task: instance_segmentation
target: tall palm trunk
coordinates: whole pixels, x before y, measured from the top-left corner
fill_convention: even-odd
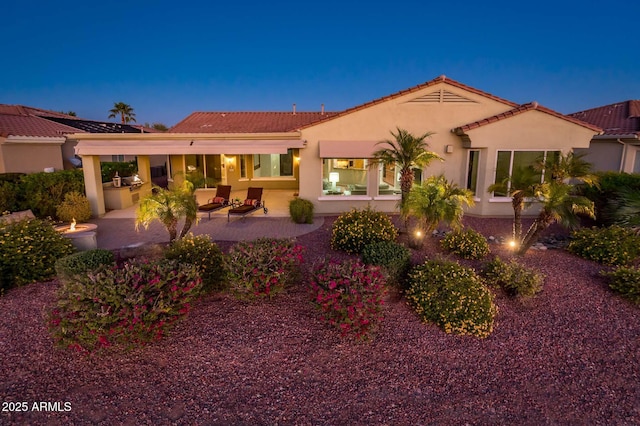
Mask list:
[[[409,224],[408,204],[408,200],[409,194],[412,188],[414,179],[413,171],[409,168],[403,168],[400,172],[401,201],[400,206],[400,210],[403,226],[404,227],[403,232],[407,232]]]
[[[512,205],[514,212],[513,235],[513,240],[517,242],[520,241],[522,234],[522,212],[524,208],[524,201],[523,197],[519,196],[514,196],[512,199]]]
[[[405,206],[407,201],[408,195],[413,185],[414,178],[413,171],[409,168],[404,168],[400,171],[401,201],[402,206]]]
[[[169,242],[174,242],[172,241],[176,240],[177,234],[177,223],[178,223],[177,219],[172,219],[164,224],[169,233]]]
[[[190,217],[187,217],[186,216],[184,225],[181,231],[180,236],[181,239],[186,236],[186,235],[192,226],[194,221],[194,219]]]
[[[535,220],[524,237],[520,246],[517,253],[519,255],[524,255],[529,248],[536,242],[542,233],[544,231],[549,227],[554,220],[552,215],[547,212],[543,210]]]

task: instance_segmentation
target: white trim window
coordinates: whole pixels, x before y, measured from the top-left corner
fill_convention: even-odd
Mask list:
[[[334,196],[366,196],[368,191],[367,187],[369,168],[369,160],[365,158],[323,158],[322,163],[322,191],[323,195]]]
[[[465,188],[473,192],[474,197],[478,195],[477,190],[477,185],[479,169],[480,159],[480,150],[469,150],[467,159],[467,163],[466,184]]]
[[[497,150],[494,182],[499,183],[504,181],[511,176],[512,176],[515,170],[532,167],[541,161],[544,162],[555,157],[557,160],[561,152],[557,150]],[[539,173],[539,179],[541,183],[550,179],[549,173],[543,170]],[[508,193],[498,192],[494,192],[493,197],[508,197]]]

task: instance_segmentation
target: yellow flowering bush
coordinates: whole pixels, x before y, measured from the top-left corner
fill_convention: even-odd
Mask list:
[[[424,321],[435,323],[447,333],[451,333],[463,335],[471,335],[482,338],[487,337],[493,331],[494,319],[497,313],[497,308],[493,301],[494,297],[490,290],[484,285],[482,280],[472,269],[464,267],[454,262],[439,260],[429,260],[413,269],[409,275],[409,287],[406,294],[409,303]]]
[[[58,259],[73,253],[75,249],[70,241],[57,232],[51,222],[38,219],[31,219],[17,222],[7,225],[0,229],[0,291],[33,282],[47,280],[53,278],[55,274],[55,264]]]
[[[636,267],[616,267],[613,271],[605,272],[601,272],[601,275],[607,278],[609,287],[614,291],[620,294],[627,299],[636,304],[640,304],[640,268]]]
[[[586,259],[613,266],[620,265],[630,265],[640,254],[640,236],[636,235],[632,230],[615,225],[604,228],[584,228],[574,232],[572,235],[572,239],[567,248],[568,251]]]
[[[226,286],[226,271],[224,259],[224,255],[216,243],[212,241],[208,235],[203,235],[195,236],[191,233],[180,239],[174,240],[167,249],[164,254],[165,259],[176,260],[180,263],[195,265],[202,279],[203,287],[203,291],[217,291],[224,290]]]
[[[333,224],[331,242],[331,247],[335,250],[341,250],[353,254],[360,254],[366,245],[381,241],[395,241],[398,235],[398,231],[387,214],[379,212],[368,207],[362,210],[354,209],[340,215]]]
[[[490,252],[487,240],[483,235],[472,229],[465,229],[463,230],[457,230],[448,234],[441,240],[441,244],[444,249],[461,257],[467,259],[480,259],[486,256]]]

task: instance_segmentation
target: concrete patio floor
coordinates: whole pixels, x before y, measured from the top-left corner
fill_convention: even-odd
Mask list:
[[[261,209],[245,217],[233,216],[227,222],[227,208],[211,214],[210,221],[205,213],[199,213],[199,222],[191,228],[190,232],[196,235],[208,234],[213,241],[235,241],[250,240],[261,237],[291,238],[314,231],[324,224],[324,218],[320,216],[315,217],[313,224],[296,224],[290,218],[288,207],[289,202],[293,197],[293,191],[271,190],[265,190],[263,196],[268,211],[265,215]],[[114,249],[153,243],[167,243],[169,239],[168,231],[157,221],[152,222],[147,230],[143,228],[135,229],[135,220],[137,205],[126,209],[110,211],[100,218],[93,219],[89,222],[98,225],[97,236],[97,244],[99,248]],[[235,198],[244,199],[247,191],[233,191],[231,197]],[[203,200],[198,199],[199,203],[207,202],[203,196]],[[181,221],[179,228],[183,225]]]

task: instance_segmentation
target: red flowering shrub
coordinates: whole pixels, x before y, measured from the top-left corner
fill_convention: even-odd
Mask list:
[[[246,241],[240,242],[231,247],[226,257],[229,286],[230,291],[237,297],[247,299],[254,299],[260,297],[270,297],[284,290],[286,286],[295,282],[300,279],[300,265],[303,261],[303,247],[295,244],[294,240],[267,238],[260,238],[253,241]]]
[[[85,274],[78,274],[65,281],[59,292],[56,307],[48,314],[48,323],[49,329],[56,343],[61,346],[76,349],[83,352],[89,352],[116,344],[135,344],[161,339],[171,324],[188,313],[190,308],[190,302],[199,294],[202,284],[195,266],[165,260],[161,263],[148,263],[147,261],[134,259],[124,264],[121,268],[107,267]]]
[[[383,297],[386,293],[384,276],[381,272],[379,267],[364,264],[358,260],[341,263],[331,260],[315,267],[310,280],[310,288],[312,300],[322,312],[328,323],[340,330],[342,336],[352,335],[359,339],[368,339],[382,318]]]

